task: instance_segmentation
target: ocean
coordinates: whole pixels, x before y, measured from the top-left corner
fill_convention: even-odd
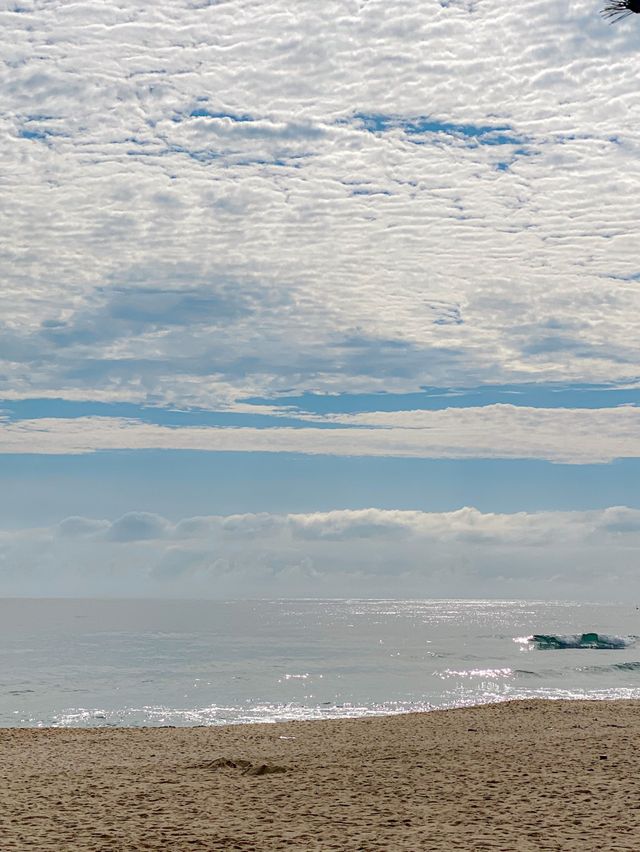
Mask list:
[[[640,612],[635,605],[608,605],[555,602],[468,600],[325,600],[197,601],[0,599],[0,727],[187,726],[374,715],[463,706],[520,698],[640,698]]]

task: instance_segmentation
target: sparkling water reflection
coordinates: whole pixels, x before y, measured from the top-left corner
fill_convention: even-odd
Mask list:
[[[638,634],[640,619],[635,607],[515,601],[381,601],[359,600],[220,602],[192,601],[84,601],[0,600],[0,726],[206,725],[388,714],[522,698],[640,698],[640,648],[633,642],[621,649],[538,649],[527,639],[534,633],[566,635],[595,631],[621,636]]]

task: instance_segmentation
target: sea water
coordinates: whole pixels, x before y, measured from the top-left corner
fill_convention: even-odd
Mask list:
[[[549,602],[465,600],[332,600],[238,601],[9,600],[0,600],[0,726],[183,726],[373,715],[462,706],[520,698],[640,698],[640,612],[633,603],[626,606]],[[579,638],[587,632],[619,638],[618,647],[580,646],[579,640],[562,644],[532,642],[531,635]]]

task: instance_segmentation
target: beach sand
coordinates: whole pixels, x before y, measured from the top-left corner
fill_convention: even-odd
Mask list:
[[[367,719],[179,729],[0,729],[0,850],[13,850],[98,850],[102,852],[204,850],[360,850],[364,852],[406,850],[532,850],[640,850],[640,702],[566,702],[524,701],[465,709]]]

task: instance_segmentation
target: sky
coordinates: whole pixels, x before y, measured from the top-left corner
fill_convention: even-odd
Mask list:
[[[0,595],[154,597],[479,597],[640,601],[640,254],[637,247],[640,165],[639,20],[605,23],[597,0],[440,0],[155,0],[20,0],[0,3],[2,32],[0,102]]]

